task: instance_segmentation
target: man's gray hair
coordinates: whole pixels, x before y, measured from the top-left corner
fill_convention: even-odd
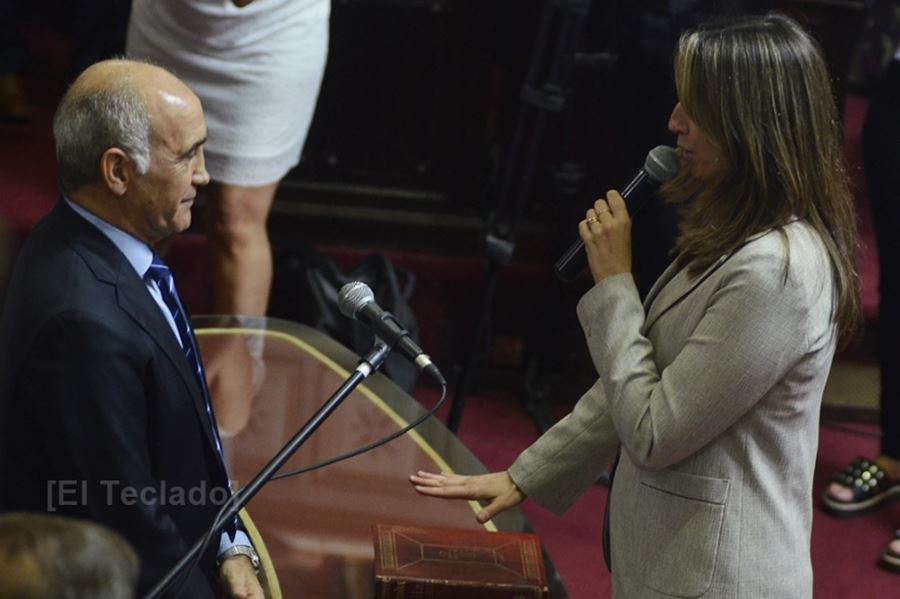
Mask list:
[[[83,186],[100,181],[100,159],[104,152],[113,147],[121,149],[134,164],[138,174],[146,174],[150,165],[150,142],[151,128],[148,108],[130,77],[126,75],[115,82],[100,89],[70,89],[61,102],[54,117],[53,129],[58,167],[59,185],[63,194],[71,194]]]

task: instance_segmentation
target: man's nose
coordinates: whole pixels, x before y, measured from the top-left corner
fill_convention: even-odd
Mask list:
[[[198,164],[193,176],[193,183],[198,186],[204,186],[208,184],[210,180],[209,174],[205,167],[205,159],[202,152],[199,155]]]

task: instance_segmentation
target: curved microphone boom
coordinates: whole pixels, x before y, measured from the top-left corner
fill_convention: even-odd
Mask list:
[[[366,284],[359,281],[344,284],[339,293],[339,308],[341,313],[349,318],[358,320],[369,326],[377,337],[390,346],[397,348],[421,370],[441,386],[446,386],[446,381],[439,370],[433,363],[428,355],[410,338],[409,333],[396,319],[392,314],[381,309],[375,301],[374,294]]]
[[[648,197],[663,183],[671,179],[679,171],[679,159],[674,148],[662,145],[656,147],[648,153],[644,166],[620,192],[629,205],[629,212],[633,215],[644,200]],[[567,282],[574,281],[587,265],[587,258],[584,248],[584,242],[579,237],[561,257],[556,263],[555,268],[558,277]]]

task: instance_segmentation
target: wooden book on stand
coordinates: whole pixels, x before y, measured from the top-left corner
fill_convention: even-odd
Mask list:
[[[533,534],[461,529],[450,529],[384,524],[374,524],[372,528],[375,548],[375,599],[547,599],[548,588],[539,539]]]

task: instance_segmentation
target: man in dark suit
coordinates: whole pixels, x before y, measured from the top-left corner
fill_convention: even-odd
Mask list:
[[[0,509],[57,513],[95,520],[123,534],[141,558],[140,591],[147,591],[209,527],[230,490],[194,336],[172,283],[150,275],[167,269],[152,250],[154,244],[189,227],[196,189],[209,181],[202,152],[207,131],[199,99],[181,81],[160,67],[116,59],[98,63],[80,75],[60,103],[53,123],[62,198],[52,213],[35,228],[21,251],[6,298],[0,345]],[[229,597],[263,597],[254,569],[259,562],[244,532],[227,525],[185,583],[185,597],[214,597],[217,577]]]

